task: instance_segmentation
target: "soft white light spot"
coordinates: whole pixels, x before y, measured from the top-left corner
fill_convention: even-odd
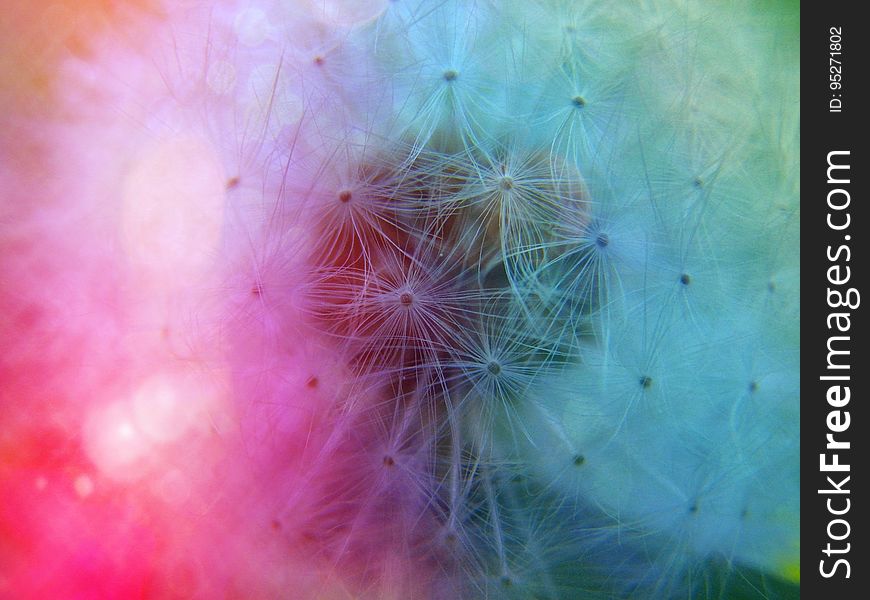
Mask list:
[[[77,477],[74,482],[74,488],[77,495],[82,499],[89,497],[94,491],[94,484],[92,480],[88,475],[82,474]]]
[[[144,150],[127,174],[123,188],[123,205],[122,229],[125,246],[131,259],[148,274],[164,289],[186,286],[210,264],[222,227],[226,179],[213,147],[193,137],[178,136],[164,140]]]
[[[95,408],[85,425],[84,432],[86,451],[92,462],[106,475],[118,478],[137,478],[141,473],[133,467],[150,451],[151,445],[134,424],[128,401],[123,400],[106,406],[99,406]]]
[[[209,66],[206,77],[208,87],[216,94],[223,95],[229,93],[235,85],[236,81],[236,70],[233,64],[223,61],[216,61]]]
[[[265,41],[269,33],[270,24],[267,16],[262,10],[254,8],[249,8],[240,12],[236,17],[234,21],[234,30],[240,42],[245,45],[253,47],[259,45]]]
[[[275,95],[281,91],[283,87],[282,82],[284,75],[283,69],[288,68],[279,64],[261,64],[252,69],[248,79],[249,91],[254,99],[264,105],[268,105]]]
[[[208,414],[225,406],[226,383],[219,370],[211,370],[207,374],[191,373],[160,373],[147,378],[111,404],[95,406],[85,424],[83,431],[87,455],[105,476],[122,480],[134,480],[153,473],[161,465],[172,459],[180,444],[196,443],[197,437],[209,431]]]
[[[308,8],[313,17],[327,24],[346,27],[357,26],[373,21],[383,13],[388,4],[388,0],[369,0],[365,1],[355,0],[307,0]]]
[[[284,68],[277,64],[259,65],[253,69],[249,78],[249,91],[251,99],[248,105],[247,118],[249,124],[257,129],[265,131],[273,138],[277,137],[285,127],[297,123],[302,116],[304,108],[302,99],[290,91],[290,86],[284,76]]]
[[[42,476],[36,478],[34,483],[37,490],[42,491],[46,489],[48,482],[46,478]]]
[[[135,392],[132,399],[132,408],[136,426],[143,435],[155,443],[167,443],[178,439],[189,426],[191,411],[196,407],[198,400],[191,390],[186,388],[183,382],[165,377],[156,377],[142,384]]]

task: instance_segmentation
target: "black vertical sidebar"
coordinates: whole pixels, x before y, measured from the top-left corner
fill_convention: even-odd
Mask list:
[[[801,378],[801,592],[805,598],[854,599],[870,595],[870,566],[866,550],[870,537],[865,527],[870,478],[864,464],[870,451],[870,413],[865,409],[870,371],[870,357],[864,313],[870,308],[870,291],[863,285],[870,266],[866,251],[866,237],[870,236],[870,214],[865,206],[870,167],[866,156],[868,99],[864,82],[870,70],[868,21],[858,15],[858,3],[834,2],[805,3],[801,16],[801,246]]]

